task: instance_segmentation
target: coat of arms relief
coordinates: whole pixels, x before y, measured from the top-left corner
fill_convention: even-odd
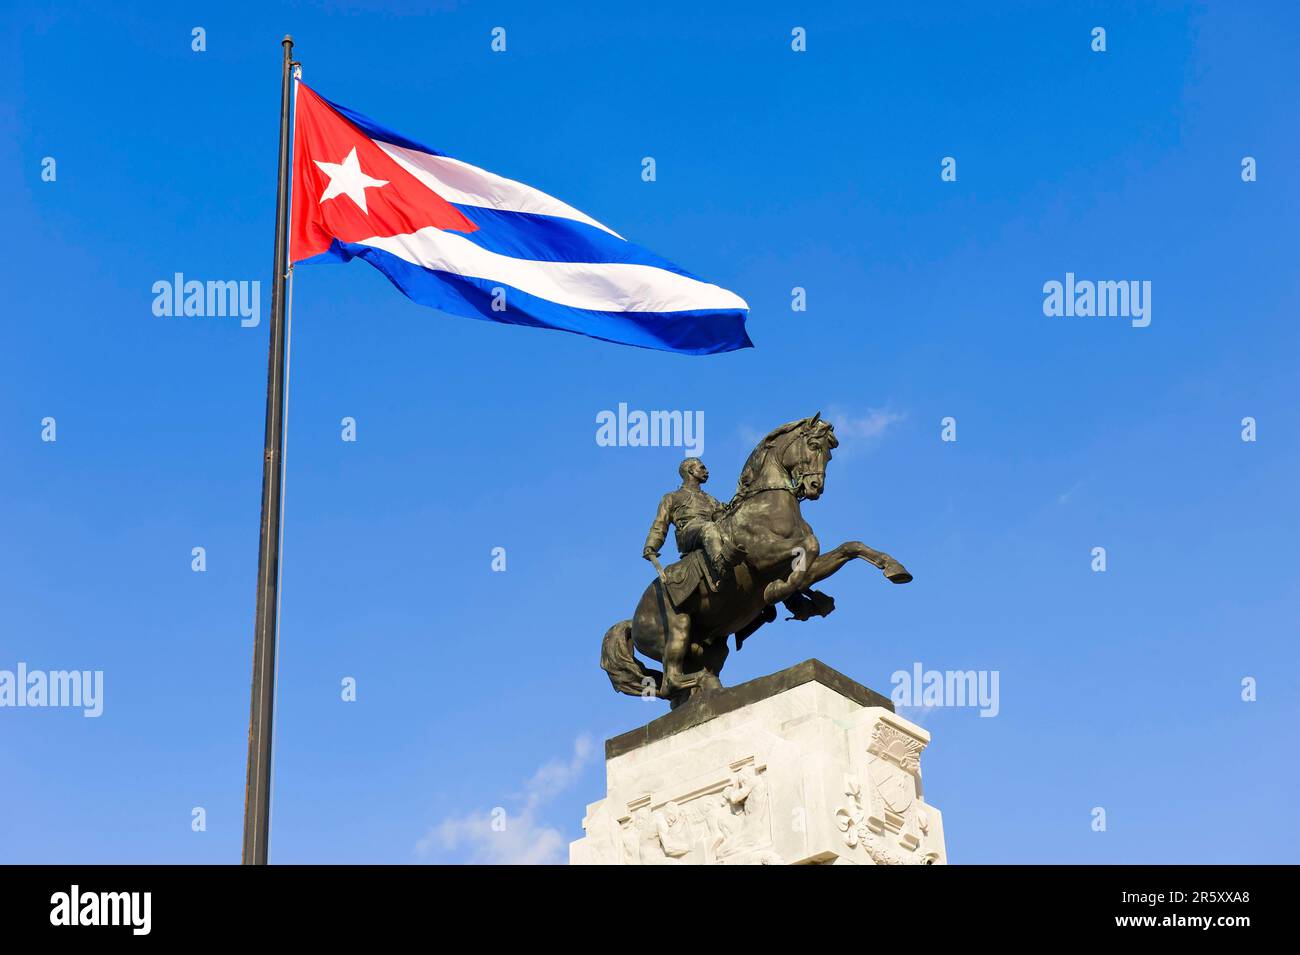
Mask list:
[[[836,823],[848,848],[863,852],[874,864],[932,864],[944,862],[940,852],[927,849],[925,844],[930,833],[930,817],[921,795],[920,776],[920,755],[927,742],[882,716],[871,725],[869,739],[863,744],[866,728],[851,734],[852,753],[851,770],[843,776],[845,801],[835,814]]]

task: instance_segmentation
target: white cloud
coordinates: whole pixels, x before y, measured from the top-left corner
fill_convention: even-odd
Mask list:
[[[555,760],[540,767],[528,781],[522,796],[528,809],[535,809],[551,798],[568,788],[585,766],[593,751],[593,743],[589,735],[583,734],[574,740],[573,753],[568,761]]]
[[[416,857],[430,861],[443,861],[437,856],[459,851],[469,863],[533,865],[562,863],[566,860],[567,840],[559,829],[547,825],[537,817],[545,804],[570,786],[582,771],[594,750],[592,739],[585,734],[575,739],[572,756],[565,760],[554,760],[541,766],[526,782],[523,791],[510,797],[515,809],[500,806],[459,817],[449,818],[430,828],[415,846]]]
[[[906,415],[887,408],[870,408],[860,414],[852,414],[832,408],[826,416],[834,425],[837,436],[843,444],[847,438],[861,442],[870,442],[881,438],[892,426],[905,420]]]
[[[431,829],[416,845],[416,856],[427,861],[444,861],[437,858],[439,854],[462,850],[466,852],[465,861],[474,864],[507,865],[533,865],[560,864],[564,862],[567,841],[558,829],[541,824],[531,815],[505,816],[499,830],[493,828],[492,813],[483,812],[456,819],[447,819]]]

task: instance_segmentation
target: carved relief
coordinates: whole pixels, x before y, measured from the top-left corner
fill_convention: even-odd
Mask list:
[[[708,816],[714,824],[714,840],[712,848],[715,858],[722,859],[744,851],[760,848],[771,843],[771,836],[767,784],[759,775],[751,764],[742,768],[721,793],[721,798],[708,804],[710,809]]]
[[[893,763],[909,774],[919,775],[919,758],[924,746],[921,741],[882,721],[878,721],[874,726],[868,752]]]
[[[573,844],[570,859],[577,864],[686,865],[806,864],[892,865],[947,864],[943,813],[928,803],[920,763],[931,739],[928,731],[883,706],[865,706],[835,688],[814,679],[714,716],[608,758],[606,799],[588,805],[584,826],[588,834]]]
[[[918,852],[919,840],[909,839],[906,833],[898,842],[900,852],[891,847],[884,835],[885,830],[869,810],[869,798],[864,800],[860,783],[854,776],[845,776],[845,793],[848,797],[846,804],[836,811],[835,816],[838,827],[843,834],[845,843],[851,848],[862,848],[874,863],[880,865],[897,865],[934,864],[940,860],[937,852]]]
[[[624,864],[660,865],[674,864],[690,851],[691,838],[689,821],[676,803],[670,801],[658,810],[652,812],[647,801],[643,801],[624,822],[620,830]]]
[[[660,811],[653,813],[654,826],[663,854],[670,859],[680,859],[690,851],[693,839],[690,820],[677,803],[669,800]]]
[[[651,797],[645,796],[628,805],[632,813],[622,821],[620,830],[624,864],[660,865],[685,863],[708,864],[754,863],[759,864],[784,864],[773,850],[768,787],[765,777],[765,766],[758,766],[750,758],[731,764],[731,772],[702,788],[666,801],[657,809],[651,809]]]
[[[928,833],[930,823],[919,794],[920,755],[924,747],[923,741],[880,719],[873,725],[870,741],[855,773],[846,774],[844,789],[847,801],[834,815],[847,846],[863,849],[875,864],[932,864],[940,860],[940,853],[922,851],[922,844]]]

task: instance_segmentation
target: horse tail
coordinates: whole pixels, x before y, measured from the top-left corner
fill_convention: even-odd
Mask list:
[[[623,620],[611,627],[604,636],[601,651],[601,666],[607,673],[615,691],[630,695],[641,696],[652,687],[657,692],[662,680],[662,673],[645,667],[634,655],[631,634],[632,620]]]

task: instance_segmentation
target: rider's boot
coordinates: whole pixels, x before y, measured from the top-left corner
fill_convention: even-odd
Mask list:
[[[704,550],[714,576],[715,582],[720,584],[727,579],[731,569],[720,540],[707,537],[704,541]]]

